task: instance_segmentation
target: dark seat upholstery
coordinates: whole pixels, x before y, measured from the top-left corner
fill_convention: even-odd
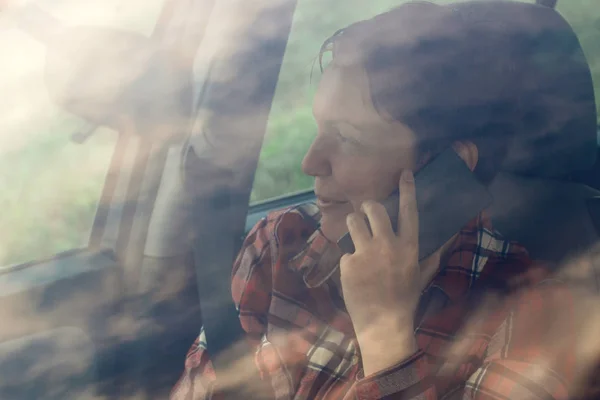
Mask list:
[[[521,98],[534,103],[538,113],[531,116],[532,121],[523,121],[527,128],[516,134],[510,146],[501,172],[490,186],[495,202],[488,210],[496,227],[506,237],[519,241],[527,247],[533,258],[549,261],[557,267],[569,267],[568,260],[588,252],[598,242],[599,236],[589,210],[592,198],[600,196],[600,192],[582,184],[574,183],[570,178],[574,173],[591,169],[595,165],[597,152],[597,115],[590,69],[578,40],[570,25],[554,9],[532,4],[493,1],[480,3],[474,7],[482,8],[477,14],[490,13],[490,18],[501,18],[503,14],[514,12],[519,18],[507,19],[506,34],[533,44],[523,64],[532,69],[527,75],[535,78],[523,84]],[[587,281],[597,291],[596,276],[599,271],[591,270],[585,272],[591,275]]]

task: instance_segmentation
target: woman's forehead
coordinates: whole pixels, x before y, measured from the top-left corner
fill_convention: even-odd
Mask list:
[[[360,67],[340,67],[332,64],[325,70],[315,97],[313,105],[313,113],[318,123],[323,124],[351,125],[357,130],[368,136],[379,144],[385,146],[396,145],[404,147],[414,144],[414,133],[400,121],[396,121],[390,118],[384,118],[375,108],[371,99],[366,72]]]
[[[315,117],[319,122],[332,121],[345,121],[357,125],[370,125],[383,122],[383,118],[375,110],[370,96],[367,76],[363,68],[356,66],[338,66],[332,63],[324,72],[313,102],[313,110]]]

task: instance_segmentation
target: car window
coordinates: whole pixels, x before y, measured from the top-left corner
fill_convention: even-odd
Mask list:
[[[371,17],[399,4],[398,0],[381,0],[370,2],[352,2],[352,7],[347,7],[346,2],[338,0],[332,1],[327,8],[333,12],[326,12],[319,0],[300,0],[297,5],[292,27],[284,58],[268,123],[267,131],[262,148],[250,201],[255,202],[312,188],[312,178],[303,174],[300,168],[301,161],[312,140],[316,134],[316,127],[312,114],[312,98],[321,73],[315,60],[322,42],[339,29],[353,22]]]
[[[407,1],[405,0],[379,0],[371,2],[332,0],[325,11],[322,2],[316,0],[299,0],[297,6],[292,27],[283,61],[257,169],[250,202],[257,202],[313,188],[313,178],[303,174],[300,165],[303,157],[316,134],[316,127],[312,114],[312,99],[320,77],[320,71],[316,57],[321,44],[337,30],[354,22],[370,18]],[[449,3],[449,0],[442,0],[437,3]]]
[[[596,104],[599,111],[600,109],[600,79],[600,18],[598,15],[598,3],[594,0],[574,0],[570,1],[559,1],[556,8],[570,24],[576,33],[583,49],[592,73],[596,96]],[[600,119],[600,111],[598,114]]]
[[[0,217],[0,266],[26,262],[50,256],[56,253],[87,245],[99,200],[118,135],[111,129],[91,125],[83,119],[65,111],[53,102],[48,92],[45,71],[47,46],[22,28],[32,21],[27,18],[36,18],[34,8],[4,17],[0,22],[6,28],[0,36],[0,53],[3,63],[0,85],[2,92],[0,103],[0,202],[3,211]],[[41,1],[34,4],[51,16],[68,25],[92,25],[123,29],[147,35],[151,33],[164,0],[82,2],[70,1]],[[92,133],[82,144],[72,140],[74,135]]]
[[[312,188],[313,179],[303,174],[300,167],[301,161],[316,133],[316,126],[312,116],[311,106],[312,100],[320,74],[315,58],[319,48],[323,41],[338,29],[356,21],[366,19],[407,1],[405,0],[379,0],[371,2],[352,2],[351,7],[347,1],[335,0],[328,5],[328,11],[323,9],[322,3],[317,0],[299,0],[285,54],[255,177],[251,198],[251,202],[257,202],[294,193]],[[558,9],[573,27],[578,35],[592,69],[598,99],[600,96],[600,21],[595,12],[596,0],[558,1]],[[454,2],[456,0],[438,0],[433,2],[441,4]]]

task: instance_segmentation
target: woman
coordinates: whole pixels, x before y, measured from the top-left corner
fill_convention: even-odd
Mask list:
[[[257,350],[256,363],[276,399],[481,398],[487,397],[510,398],[567,397],[572,369],[572,355],[560,351],[561,363],[550,363],[543,347],[551,321],[546,312],[560,299],[565,302],[565,290],[551,285],[536,286],[546,273],[528,259],[525,249],[495,233],[484,213],[476,217],[431,256],[418,262],[418,217],[413,174],[445,148],[452,147],[482,183],[490,183],[505,154],[509,136],[523,130],[526,110],[521,107],[522,87],[534,75],[521,60],[529,45],[502,34],[505,22],[482,3],[464,3],[448,7],[415,1],[342,30],[326,41],[320,52],[333,51],[332,63],[325,69],[312,108],[319,131],[303,162],[303,171],[315,178],[316,206],[309,204],[273,213],[253,227],[233,267],[232,289],[242,325]],[[202,333],[189,352],[183,377],[173,391],[172,398],[208,398],[228,385],[226,381],[215,382]],[[399,229],[395,234],[380,202],[398,187],[400,192]],[[357,250],[344,256],[335,243],[348,230]]]

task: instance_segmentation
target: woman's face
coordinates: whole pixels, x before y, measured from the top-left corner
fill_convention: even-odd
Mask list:
[[[318,128],[318,134],[304,158],[302,165],[303,172],[315,177],[315,192],[317,196],[317,203],[322,213],[321,226],[323,232],[328,239],[336,241],[347,231],[345,219],[347,215],[354,210],[358,210],[362,202],[369,199],[380,200],[385,199],[397,186],[402,169],[414,169],[415,161],[415,136],[409,128],[401,123],[384,118],[376,112],[371,100],[366,73],[363,68],[330,65],[324,73],[314,100],[313,112]]]

